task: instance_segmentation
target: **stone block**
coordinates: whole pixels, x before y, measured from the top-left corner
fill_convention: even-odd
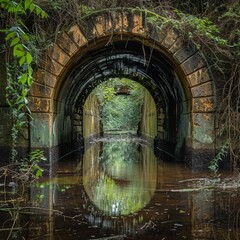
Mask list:
[[[71,40],[75,42],[74,43],[78,46],[76,47],[80,47],[87,43],[87,40],[80,29],[77,25],[74,25],[69,29],[68,34]]]
[[[41,97],[50,98],[52,97],[53,89],[54,88],[51,88],[45,85],[39,84],[35,82],[34,82],[30,90],[30,96]]]
[[[52,138],[52,123],[51,125],[52,120],[52,116],[51,114],[41,113],[33,113],[33,119],[31,123],[31,147],[36,148],[49,147],[51,146]]]
[[[61,33],[58,37],[56,42],[60,48],[64,50],[68,55],[68,56],[72,56],[77,50],[77,46],[76,45],[66,32],[62,32],[64,33]]]
[[[39,68],[38,67],[37,71],[34,72],[33,77],[33,81],[45,85],[52,87],[54,87],[57,81],[57,77],[51,73],[48,72],[43,69]]]
[[[202,83],[210,81],[211,78],[208,70],[205,66],[204,68],[202,68],[198,70],[187,76],[187,78],[188,82],[191,87],[197,85],[201,84]]]
[[[118,11],[110,13],[112,14],[113,24],[113,31],[114,33],[121,32],[122,32],[123,26],[123,16],[121,11]]]
[[[84,19],[81,25],[81,31],[83,35],[84,35],[87,40],[91,40],[96,38],[100,36],[101,32],[103,29],[100,22],[98,25],[98,26],[96,26],[97,19],[100,20],[102,20],[99,15],[98,17],[91,16],[85,19]],[[97,30],[96,27],[98,28]],[[98,32],[99,30],[99,34]]]
[[[66,65],[70,58],[69,57],[57,44],[53,44],[55,45],[49,49],[48,52],[49,57],[53,59],[57,62],[64,66],[65,65]]]
[[[167,33],[166,29],[165,29],[160,26],[155,26],[152,24],[147,22],[147,27],[148,37],[159,43],[161,43],[165,37]]]
[[[169,49],[178,38],[179,37],[177,31],[175,29],[171,29],[167,31],[167,34],[162,42],[162,45],[168,49]]]
[[[131,32],[133,28],[133,16],[132,11],[124,10],[122,13],[122,31],[125,32]]]
[[[50,112],[50,99],[41,98],[29,97],[29,106],[31,111],[34,112],[46,113]]]
[[[215,98],[213,97],[205,97],[203,98],[193,98],[192,102],[192,106],[193,112],[213,112],[215,109]]]
[[[87,38],[90,39],[97,37],[104,36],[104,35],[113,33],[114,28],[113,27],[113,18],[111,12],[103,12],[101,15],[97,16],[93,16],[92,18],[86,19],[84,20],[82,30]]]
[[[112,33],[113,31],[113,22],[112,15],[109,13],[105,13],[104,16],[104,32],[107,33]]]
[[[180,63],[181,63],[185,61],[196,52],[191,46],[186,45],[182,45],[179,50],[174,53],[173,57]]]
[[[0,59],[3,59],[0,62],[0,106],[5,106],[7,105],[6,100],[6,92],[5,90],[7,86],[7,77],[5,61],[3,60],[5,56],[1,53],[0,54]],[[3,37],[2,40],[4,39]]]
[[[206,66],[206,63],[204,59],[201,55],[200,53],[195,53],[194,55],[189,58],[184,62],[181,65],[182,68],[186,74],[189,74],[195,72],[197,70],[202,68]]]
[[[192,125],[193,133],[193,149],[214,149],[215,147],[214,143],[215,141],[215,127],[214,120],[215,122],[215,117],[214,113],[193,113],[192,115],[193,127]]]
[[[92,31],[93,31],[92,34],[93,35],[100,36],[105,35],[105,24],[104,15],[100,15],[102,16],[99,16],[93,20],[94,22],[94,27]]]
[[[138,34],[143,35],[145,34],[144,23],[144,19],[143,12],[139,12],[138,14],[136,13],[133,14],[132,19],[133,23],[132,27],[132,31],[134,34]]]
[[[61,72],[63,68],[63,66],[59,63],[47,55],[46,55],[41,58],[41,63],[40,61],[39,67],[56,76],[58,76]]]
[[[214,158],[215,154],[215,150],[214,148],[210,149],[197,149],[187,148],[186,151],[186,161],[190,166],[193,172],[198,172],[210,170],[208,168],[210,161]]]
[[[0,141],[0,145],[2,146],[9,145],[11,142],[11,133],[12,123],[10,119],[10,112],[9,108],[5,107],[0,107]]]
[[[175,53],[182,47],[184,43],[182,38],[180,37],[178,37],[178,38],[169,49],[168,51],[173,54]]]
[[[212,96],[214,95],[213,90],[213,82],[211,81],[204,83],[191,88],[191,92],[193,97],[195,98],[196,97],[201,97]]]

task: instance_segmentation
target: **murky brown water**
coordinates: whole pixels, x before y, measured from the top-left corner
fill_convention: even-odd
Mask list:
[[[21,223],[27,230],[22,232],[19,239],[61,239],[65,240],[82,239],[150,239],[154,240],[193,239],[240,239],[240,225],[238,220],[240,211],[240,193],[236,190],[215,189],[210,187],[211,181],[207,173],[194,173],[188,168],[180,164],[162,161],[156,158],[150,148],[129,142],[103,143],[97,142],[87,149],[81,161],[71,160],[60,162],[56,176],[51,179],[45,179],[36,186],[32,186],[31,199],[34,203],[30,214],[25,214],[21,219]],[[0,239],[6,239],[6,235],[0,232]]]

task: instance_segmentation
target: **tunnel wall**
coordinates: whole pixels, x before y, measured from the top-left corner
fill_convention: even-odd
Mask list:
[[[101,121],[100,116],[100,109],[97,97],[94,95],[89,95],[84,105],[83,114],[83,125],[86,126],[82,128],[78,131],[82,131],[80,130],[83,129],[83,133],[82,134],[84,138],[90,137],[99,136],[101,132],[100,121]]]
[[[31,127],[31,147],[47,147],[50,149],[57,146],[59,142],[53,140],[53,134],[60,129],[54,129],[54,120],[59,113],[56,109],[58,99],[58,93],[67,72],[71,67],[78,56],[87,51],[90,42],[94,40],[95,44],[103,37],[109,36],[109,41],[111,41],[114,34],[123,35],[128,35],[140,39],[145,43],[151,42],[172,61],[173,67],[179,76],[184,91],[189,92],[188,97],[190,107],[186,109],[185,116],[189,121],[191,129],[186,138],[186,155],[192,165],[201,167],[203,164],[203,157],[208,162],[214,154],[215,130],[214,120],[215,116],[215,94],[213,78],[209,72],[207,64],[201,53],[183,41],[176,31],[172,29],[162,28],[153,24],[144,13],[138,10],[123,10],[102,11],[86,19],[82,19],[81,26],[76,25],[71,26],[68,31],[62,33],[58,36],[55,45],[47,51],[34,75],[34,83],[31,90],[30,103],[30,107],[34,117],[33,124],[38,128]]]
[[[153,98],[152,97],[149,92],[145,89],[144,94],[144,103],[142,107],[142,117],[140,125],[140,131],[141,135],[145,137],[150,140],[154,139],[157,135],[157,116],[156,105]],[[162,127],[161,129],[158,130],[164,131]]]

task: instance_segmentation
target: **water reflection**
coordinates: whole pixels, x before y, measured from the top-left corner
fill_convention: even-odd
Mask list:
[[[211,187],[203,185],[211,178],[205,173],[193,173],[189,168],[175,163],[165,162],[155,158],[151,149],[146,146],[128,141],[115,143],[111,142],[104,143],[97,141],[86,150],[84,158],[80,160],[71,160],[60,162],[58,172],[54,178],[46,178],[37,184],[32,186],[31,193],[31,207],[21,210],[18,221],[19,227],[14,232],[19,234],[19,239],[69,240],[110,239],[128,239],[156,240],[163,239],[167,240],[194,239],[225,239],[238,240],[240,235],[239,211],[240,201],[240,193],[237,189]],[[0,214],[0,239],[8,239],[13,220],[6,210]]]
[[[84,155],[83,164],[83,185],[91,201],[101,210],[110,215],[126,215],[134,213],[145,207],[151,199],[156,189],[157,173],[157,162],[152,150],[146,146],[140,145],[136,143],[126,142],[107,142],[100,148],[100,143],[94,145],[88,149]]]

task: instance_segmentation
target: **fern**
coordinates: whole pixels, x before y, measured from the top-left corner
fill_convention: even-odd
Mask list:
[[[218,153],[210,162],[208,168],[215,174],[217,173],[219,169],[219,165],[220,161],[222,161],[224,157],[226,157],[228,152],[229,146],[229,141],[226,141],[224,145],[223,145]]]

